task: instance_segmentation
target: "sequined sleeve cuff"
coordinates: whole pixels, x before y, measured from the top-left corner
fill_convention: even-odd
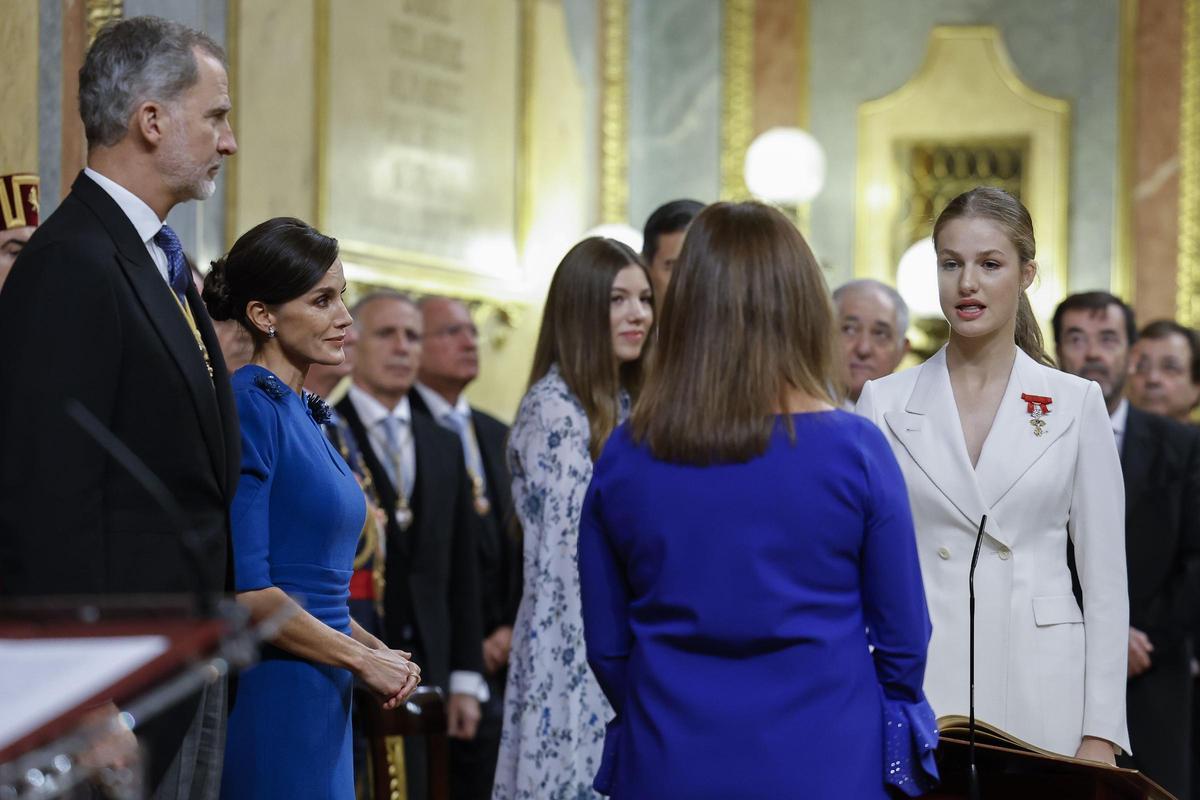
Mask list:
[[[927,702],[912,703],[884,698],[885,746],[885,784],[894,786],[907,796],[915,797],[930,791],[938,783],[938,773],[934,755],[939,741],[935,715]]]

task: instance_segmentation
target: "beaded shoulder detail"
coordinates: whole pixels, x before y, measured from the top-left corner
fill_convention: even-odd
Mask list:
[[[277,377],[271,374],[260,374],[254,377],[254,384],[264,391],[266,394],[276,400],[282,400],[286,395],[289,390]]]

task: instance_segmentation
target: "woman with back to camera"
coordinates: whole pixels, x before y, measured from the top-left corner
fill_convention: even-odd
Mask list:
[[[976,574],[975,708],[977,717],[1041,748],[1113,764],[1116,747],[1128,751],[1125,710],[1128,615],[1124,537],[1124,484],[1110,421],[1099,385],[1052,368],[1025,292],[1037,274],[1032,218],[1020,202],[999,188],[979,187],[954,198],[934,225],[940,303],[951,329],[948,345],[919,367],[866,384],[856,409],[883,429],[906,477],[933,628],[925,690],[939,715],[969,713],[969,611],[967,578],[980,519],[988,517]],[[1084,603],[1082,612],[1074,596],[1067,558],[1067,537],[1072,541]]]
[[[614,710],[594,788],[618,798],[887,798],[889,785],[913,795],[933,784],[934,716],[920,692],[929,627],[908,504],[897,463],[877,428],[834,406],[828,390],[835,380],[834,314],[820,270],[799,232],[778,211],[757,203],[709,205],[691,224],[672,279],[659,324],[654,365],[628,424],[617,429],[596,465],[581,522],[579,556],[588,658]]]
[[[513,482],[513,502],[524,533],[524,590],[513,632],[500,752],[493,797],[500,800],[591,797],[591,781],[599,765],[609,707],[585,661],[577,563],[577,546],[581,508],[595,458],[614,428],[627,416],[631,399],[640,388],[654,316],[651,284],[646,270],[633,250],[616,240],[592,237],[572,247],[557,268],[549,290],[530,379],[510,435],[508,456]]]
[[[311,364],[338,364],[351,318],[340,297],[346,286],[336,242],[296,219],[276,218],[258,225],[239,238],[227,256],[214,264],[205,281],[204,300],[215,320],[233,319],[245,326],[254,342],[253,358],[231,378],[242,431],[242,470],[230,514],[237,598],[257,621],[291,612],[263,650],[261,662],[241,674],[229,722],[221,796],[225,798],[354,798],[350,717],[351,687],[356,676],[392,709],[415,689],[420,671],[402,652],[391,650],[352,621],[348,611],[349,582],[355,550],[366,512],[364,497],[349,467],[327,440],[320,427],[330,412],[321,400],[301,390]]]

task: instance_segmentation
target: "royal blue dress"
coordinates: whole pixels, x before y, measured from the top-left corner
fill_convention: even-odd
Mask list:
[[[931,786],[937,737],[934,717],[921,691],[930,630],[905,483],[892,453],[880,432],[867,420],[839,411],[794,415],[795,443],[779,419],[764,455],[743,463],[701,467],[661,462],[632,440],[627,426],[618,427],[598,460],[583,510],[579,556],[587,657],[615,711],[594,788],[616,798],[883,799],[890,785],[913,795]]]
[[[276,586],[294,597],[316,619],[343,633],[350,633],[349,586],[357,540],[365,519],[365,498],[349,467],[325,437],[318,422],[325,409],[318,403],[300,397],[267,370],[252,364],[237,371],[232,380],[241,426],[242,448],[241,475],[231,511],[236,590],[240,592]],[[235,702],[229,719],[221,798],[353,800],[354,788],[350,719],[352,674],[344,669],[316,664],[267,645],[261,662],[239,675]]]

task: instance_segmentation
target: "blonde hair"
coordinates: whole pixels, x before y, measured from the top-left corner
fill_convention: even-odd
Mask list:
[[[1031,215],[1021,202],[1004,190],[995,187],[981,186],[960,194],[950,202],[937,218],[933,231],[935,247],[940,233],[946,224],[953,220],[963,218],[981,218],[990,220],[1001,226],[1016,249],[1021,265],[1035,261],[1036,246]],[[1014,338],[1016,345],[1038,363],[1053,367],[1054,362],[1045,349],[1043,337],[1026,292],[1022,290],[1019,297]]]

